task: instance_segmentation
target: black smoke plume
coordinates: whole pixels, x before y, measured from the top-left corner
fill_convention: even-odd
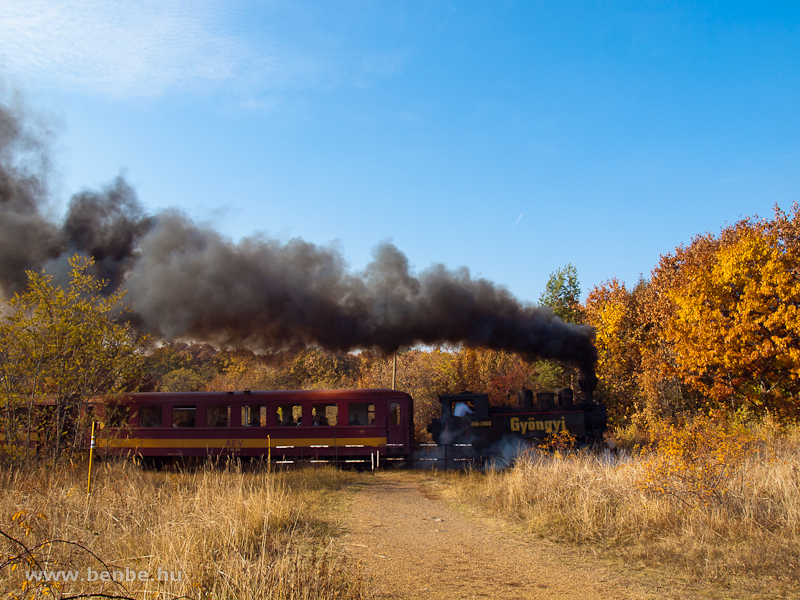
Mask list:
[[[49,159],[46,142],[47,132],[34,126],[27,126],[23,109],[19,106],[7,107],[0,105],[0,285],[6,293],[12,293],[22,288],[26,280],[26,269],[40,268],[46,260],[59,256],[58,227],[41,216],[47,207],[45,202]]]
[[[155,222],[154,218],[144,214],[134,191],[120,175],[100,192],[85,190],[73,196],[69,203],[63,223],[59,226],[47,218],[49,159],[47,140],[48,132],[27,116],[21,106],[10,107],[0,104],[0,289],[6,295],[22,290],[27,280],[26,271],[39,271],[44,268],[63,281],[67,267],[65,257],[78,253],[93,257],[95,274],[108,283],[105,289],[114,290],[122,284],[124,276],[134,265],[137,255],[136,244]]]
[[[108,290],[125,287],[141,328],[160,337],[189,339],[224,345],[244,345],[257,349],[281,349],[300,343],[335,350],[376,349],[387,353],[405,345],[454,343],[514,351],[531,358],[553,359],[576,366],[589,376],[596,360],[592,328],[565,323],[549,310],[520,302],[506,289],[486,280],[472,277],[466,267],[454,271],[437,264],[416,275],[410,270],[406,256],[391,244],[383,243],[374,250],[374,258],[363,272],[351,273],[338,250],[295,239],[285,243],[257,235],[235,243],[171,210],[150,217],[143,212],[133,189],[120,176],[102,192],[83,191],[72,198],[61,227],[43,217],[47,187],[43,175],[14,165],[15,145],[43,150],[23,127],[18,116],[0,106],[0,285],[7,294],[24,286],[25,269],[53,268],[76,251],[95,258],[98,275],[109,281]]]
[[[116,290],[122,285],[125,274],[134,267],[138,255],[136,248],[142,236],[150,230],[155,223],[155,218],[144,214],[134,190],[120,175],[115,181],[101,192],[86,190],[80,192],[72,197],[62,228],[62,237],[67,253],[83,252],[94,258],[97,277],[108,282],[107,289]]]

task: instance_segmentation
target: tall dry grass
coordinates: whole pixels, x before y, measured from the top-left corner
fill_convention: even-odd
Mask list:
[[[698,502],[670,491],[660,493],[646,485],[652,464],[649,453],[627,454],[619,458],[589,453],[525,453],[511,470],[496,472],[441,475],[451,498],[470,501],[517,521],[533,534],[551,539],[589,545],[595,550],[652,565],[668,566],[700,580],[719,581],[735,575],[782,581],[796,590],[800,580],[800,436],[796,430],[776,436],[773,432],[757,432],[760,444],[747,458],[725,473],[726,493],[714,501]]]
[[[135,598],[191,598],[358,599],[365,593],[361,578],[329,544],[336,525],[332,517],[353,474],[329,469],[314,469],[285,473],[269,473],[261,467],[247,471],[235,466],[209,466],[188,472],[146,472],[129,463],[104,463],[97,468],[91,497],[86,496],[86,468],[33,468],[27,471],[0,472],[0,530],[6,534],[0,541],[0,597],[33,598],[96,593]],[[148,572],[154,578],[146,581],[53,583],[26,581],[26,571],[43,570],[79,571],[79,578],[92,577],[87,568],[96,573],[108,571]],[[169,574],[169,581],[157,581],[159,571]]]

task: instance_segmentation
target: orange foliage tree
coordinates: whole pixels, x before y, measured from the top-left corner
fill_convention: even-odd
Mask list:
[[[596,328],[600,389],[618,423],[637,413],[663,413],[716,406],[797,412],[800,389],[800,212],[796,204],[788,214],[776,209],[774,219],[745,219],[723,229],[718,236],[706,234],[662,257],[648,281],[642,280],[630,291],[616,279],[596,287],[588,294],[584,308],[587,322]]]
[[[615,278],[592,289],[586,299],[584,310],[586,321],[595,328],[598,354],[597,374],[598,378],[598,393],[604,400],[613,419],[620,420],[637,406],[637,401],[640,397],[638,386],[638,378],[641,372],[641,345],[635,334],[639,325],[636,320],[635,301],[634,294]]]
[[[786,410],[796,408],[796,397],[800,387],[800,249],[795,234],[800,216],[796,205],[790,216],[776,209],[776,218],[770,221],[746,219],[723,230],[719,238],[708,235],[696,238],[688,248],[680,247],[674,255],[663,259],[659,269],[677,274],[666,293],[674,307],[674,316],[666,323],[665,336],[674,349],[674,371],[689,386],[713,402],[726,404],[734,408],[742,404]]]

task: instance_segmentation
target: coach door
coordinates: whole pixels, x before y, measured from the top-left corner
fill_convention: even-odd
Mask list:
[[[387,445],[402,445],[404,442],[404,429],[409,417],[404,409],[403,405],[399,402],[390,402],[389,407],[389,411],[387,433]]]

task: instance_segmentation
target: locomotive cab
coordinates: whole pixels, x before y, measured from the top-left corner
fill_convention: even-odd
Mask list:
[[[476,419],[487,418],[489,415],[489,403],[488,394],[474,394],[470,392],[463,392],[459,394],[453,394],[439,395],[439,399],[441,406],[441,410],[442,418],[455,416],[457,404],[463,404],[470,408],[469,416]]]

